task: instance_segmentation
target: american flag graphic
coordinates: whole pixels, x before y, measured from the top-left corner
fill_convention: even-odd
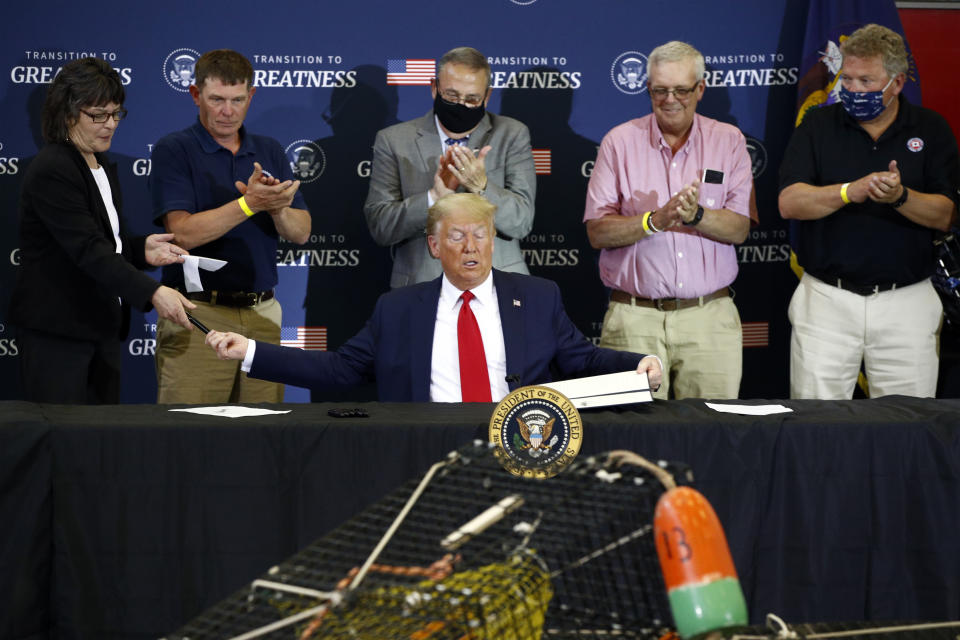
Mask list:
[[[387,85],[430,85],[435,75],[435,60],[431,59],[388,59],[387,64]]]
[[[281,346],[295,347],[307,350],[327,350],[327,327],[309,327],[300,326],[296,327],[281,327]]]
[[[535,166],[535,173],[538,175],[551,175],[552,165],[551,149],[534,149],[532,150]]]
[[[743,348],[754,347],[769,347],[769,322],[742,322]]]

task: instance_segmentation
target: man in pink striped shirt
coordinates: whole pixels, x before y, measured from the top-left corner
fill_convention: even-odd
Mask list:
[[[588,187],[584,219],[592,247],[602,249],[599,266],[602,282],[612,289],[610,304],[605,316],[600,345],[611,348],[659,354],[663,360],[664,380],[656,397],[737,398],[742,368],[742,338],[740,320],[729,289],[739,270],[734,245],[745,241],[750,227],[753,197],[751,163],[743,135],[736,127],[696,114],[696,108],[705,91],[703,55],[689,44],[673,41],[653,49],[648,60],[648,87],[653,113],[617,126],[604,137]]]

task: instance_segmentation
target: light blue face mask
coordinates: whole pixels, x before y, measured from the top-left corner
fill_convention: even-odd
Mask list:
[[[841,85],[839,96],[844,108],[850,116],[860,122],[872,120],[879,116],[887,106],[883,102],[883,93],[893,81],[892,77],[882,90],[877,91],[855,92],[850,91]]]

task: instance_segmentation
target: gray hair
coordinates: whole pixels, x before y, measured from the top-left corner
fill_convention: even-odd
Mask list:
[[[856,30],[840,44],[840,49],[844,57],[849,56],[860,58],[866,58],[881,57],[883,66],[889,78],[893,78],[902,73],[906,74],[909,68],[906,48],[902,37],[890,29],[877,24],[868,24]]]
[[[471,47],[464,46],[452,49],[444,54],[439,61],[437,71],[438,77],[446,63],[462,65],[474,71],[483,71],[485,74],[487,87],[489,88],[491,77],[491,68],[485,56],[477,50]]]
[[[679,62],[693,59],[695,74],[698,83],[705,75],[705,63],[703,55],[695,48],[689,44],[679,41],[670,41],[653,49],[648,57],[648,69],[653,67],[661,63],[672,62]]]

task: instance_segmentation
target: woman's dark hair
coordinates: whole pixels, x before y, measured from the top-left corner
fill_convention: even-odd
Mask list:
[[[42,114],[42,132],[45,142],[55,142],[67,140],[70,126],[78,120],[81,109],[105,105],[112,102],[122,106],[125,99],[125,92],[118,73],[105,61],[91,57],[71,61],[64,65],[49,87]]]

